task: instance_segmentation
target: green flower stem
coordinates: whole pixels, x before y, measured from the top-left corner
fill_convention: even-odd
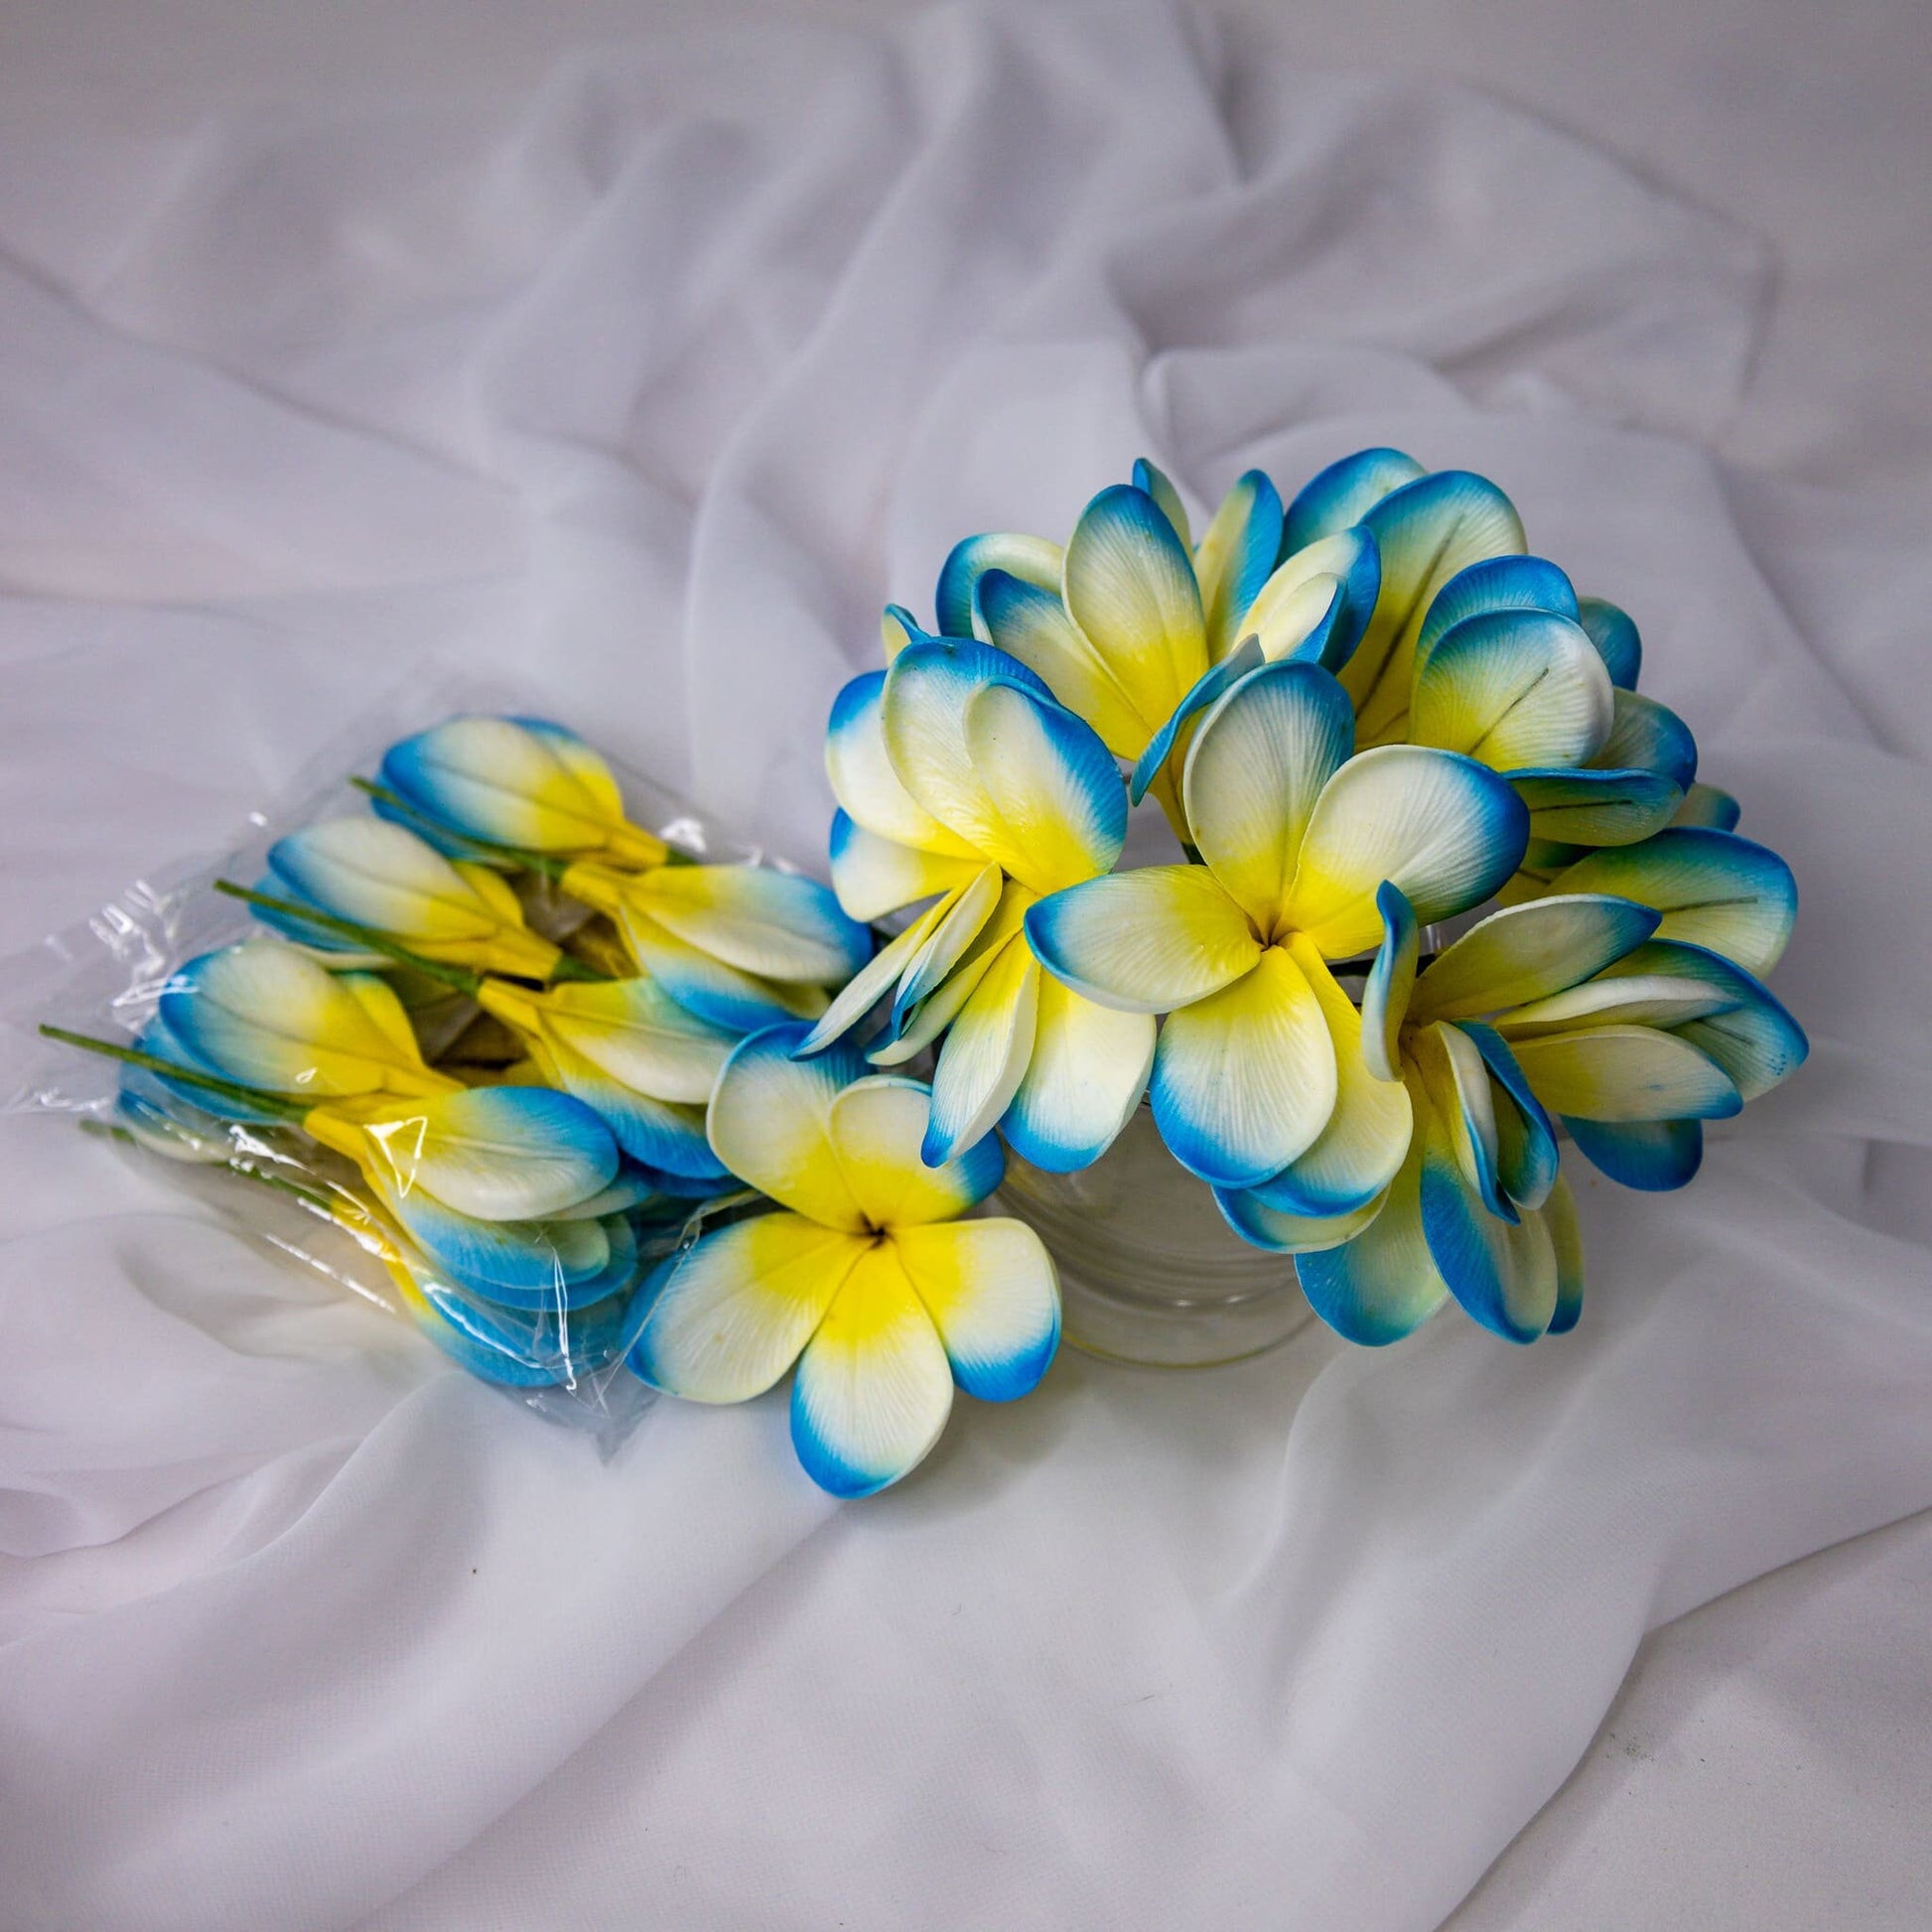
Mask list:
[[[447,986],[474,996],[483,983],[484,976],[468,968],[426,958],[381,931],[299,903],[248,889],[226,880],[214,881],[214,891],[242,902],[314,925],[391,959]]]
[[[38,1032],[45,1037],[154,1072],[174,1082],[193,1086],[233,1102],[275,1113],[293,1124],[300,1124],[312,1110],[313,1103],[262,1090],[192,1069],[133,1047],[42,1024]]]

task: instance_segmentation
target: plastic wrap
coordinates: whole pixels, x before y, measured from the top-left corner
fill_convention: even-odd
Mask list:
[[[664,1102],[598,1087],[645,1118],[631,1130],[560,1089],[557,1042],[547,1059],[532,1015],[567,987],[593,1006],[637,985],[618,923],[559,884],[560,864],[527,871],[491,853],[482,882],[491,902],[516,895],[505,970],[521,966],[519,923],[535,960],[558,948],[559,976],[474,968],[367,948],[229,895],[221,881],[289,902],[296,892],[271,862],[338,821],[403,823],[478,880],[482,841],[450,837],[356,784],[382,772],[384,752],[454,714],[522,718],[538,708],[520,694],[447,686],[391,706],[322,758],[219,858],[180,861],[147,874],[86,919],[14,961],[0,1046],[7,1106],[111,1140],[216,1211],[247,1238],[407,1319],[454,1363],[545,1414],[617,1440],[653,1397],[623,1365],[664,1261],[747,1202],[741,1184],[696,1154],[679,1173],[636,1158],[660,1113],[691,1150],[703,1148],[703,1095]],[[610,762],[629,825],[665,842],[672,863],[762,867],[764,857],[647,778]],[[717,1058],[733,1029],[696,1021],[675,1038]],[[79,1048],[79,1038],[148,1056],[149,1065]],[[237,1054],[257,1078],[230,1082]]]

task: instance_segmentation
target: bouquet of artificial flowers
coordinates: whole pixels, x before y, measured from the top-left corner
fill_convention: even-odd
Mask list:
[[[1037,1385],[1061,1333],[1054,1261],[1025,1220],[983,1213],[1010,1157],[1055,1174],[1099,1162],[1145,1099],[1167,1148],[1247,1243],[1292,1257],[1310,1304],[1351,1341],[1393,1342],[1449,1302],[1519,1343],[1575,1326],[1584,1266],[1560,1144],[1633,1188],[1678,1187],[1697,1172],[1706,1121],[1730,1116],[1802,1062],[1805,1035],[1764,985],[1796,913],[1790,869],[1736,832],[1736,803],[1698,778],[1695,739],[1670,709],[1635,691],[1641,648],[1631,620],[1532,555],[1508,498],[1483,479],[1372,449],[1324,470],[1288,504],[1260,472],[1239,480],[1196,542],[1176,489],[1151,465],[1093,498],[1065,545],[1012,533],[967,538],[944,564],[931,632],[897,605],[884,618],[886,664],[838,694],[827,739],[832,888],[753,861],[719,865],[630,820],[610,764],[574,733],[538,719],[461,716],[388,748],[357,814],[306,824],[274,844],[256,881],[219,883],[267,930],[171,965],[129,1038],[54,1034],[122,1063],[112,1131],[280,1192],[376,1258],[401,1308],[467,1369],[514,1387],[605,1387],[616,1376],[702,1402],[743,1401],[793,1375],[792,1440],[815,1481],[849,1496],[897,1481],[938,1440],[956,1391],[1007,1401]],[[1122,867],[1134,814],[1166,825],[1168,862]]]

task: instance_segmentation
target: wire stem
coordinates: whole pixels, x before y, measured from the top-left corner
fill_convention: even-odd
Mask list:
[[[133,1047],[42,1024],[38,1032],[45,1037],[151,1071],[171,1081],[193,1086],[239,1104],[272,1112],[291,1122],[301,1122],[310,1111],[312,1104],[201,1072]]]

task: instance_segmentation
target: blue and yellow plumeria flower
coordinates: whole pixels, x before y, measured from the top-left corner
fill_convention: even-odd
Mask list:
[[[381,761],[380,778],[415,818],[458,835],[455,850],[467,839],[567,859],[597,859],[614,867],[646,869],[664,863],[671,850],[662,838],[627,821],[620,787],[607,761],[581,738],[560,725],[541,719],[469,715],[453,718],[392,746]],[[378,812],[395,810],[379,801]]]
[[[1487,766],[1450,752],[1397,745],[1351,757],[1354,714],[1336,678],[1311,662],[1269,663],[1236,682],[1206,714],[1186,758],[1182,804],[1203,864],[1142,868],[1076,886],[1041,900],[1026,916],[1032,948],[1051,975],[1093,1000],[1130,1011],[1165,1014],[1151,1084],[1155,1121],[1177,1161],[1214,1186],[1247,1189],[1297,1167],[1313,1186],[1353,1199],[1374,1192],[1399,1167],[1409,1134],[1400,1092],[1362,1072],[1361,1020],[1328,966],[1372,948],[1383,935],[1377,890],[1394,881],[1426,920],[1442,920],[1484,901],[1517,867],[1528,815],[1511,787]]]
[[[1004,1168],[998,1142],[988,1137],[934,1169],[921,1160],[930,1097],[924,1085],[898,1076],[864,1074],[857,1049],[838,1045],[808,1061],[795,1058],[806,1030],[787,1026],[751,1036],[732,1053],[710,1103],[709,1130],[718,1160],[776,1203],[775,1210],[711,1231],[669,1263],[628,1361],[649,1385],[698,1402],[740,1402],[767,1391],[796,1363],[791,1399],[791,1438],[807,1473],[835,1496],[864,1496],[901,1478],[929,1452],[947,1423],[954,1385],[986,1401],[1014,1400],[1035,1387],[1058,1346],[1059,1303],[1054,1267],[1034,1231],[1014,1219],[959,1219],[997,1187]]]
[[[272,896],[394,938],[423,959],[541,981],[558,971],[560,948],[527,927],[521,902],[502,876],[487,866],[446,856],[407,827],[374,817],[349,816],[323,821],[275,842],[268,855],[269,873],[260,890]],[[382,953],[358,954],[353,943],[291,914],[257,905],[257,916],[296,941],[326,955],[384,964]]]
[[[1059,1172],[1089,1165],[1116,1136],[1143,1093],[1155,1043],[1152,1019],[1110,1010],[1040,973],[1022,930],[1027,910],[1045,895],[1108,871],[1124,846],[1128,805],[1119,769],[1103,741],[1020,662],[981,642],[921,636],[900,648],[888,671],[853,679],[835,702],[827,744],[827,768],[840,805],[830,836],[834,887],[849,913],[870,918],[927,898],[932,901],[841,993],[804,1044],[813,1053],[844,1036],[890,989],[894,1002],[887,1036],[871,1051],[875,1065],[899,1065],[938,1040],[925,1159],[936,1167],[998,1127],[1018,1153],[1040,1168]]]
[[[402,1311],[441,1350],[469,1373],[501,1386],[530,1389],[570,1384],[613,1367],[630,1346],[648,1309],[643,1287],[647,1266],[634,1230],[621,1214],[606,1219],[613,1258],[601,1275],[550,1295],[496,1303],[461,1285],[371,1203],[345,1188],[315,1191],[298,1186],[313,1209],[340,1227],[384,1268]]]
[[[1611,1178],[1650,1190],[1684,1185],[1701,1160],[1703,1120],[1728,1117],[1801,1064],[1807,1044],[1795,1022],[1753,976],[1717,952],[1666,934],[1670,914],[1615,895],[1577,893],[1516,904],[1482,919],[1416,977],[1418,931],[1413,907],[1392,886],[1378,895],[1387,929],[1363,996],[1364,1056],[1375,1078],[1402,1083],[1415,1125],[1401,1166],[1380,1196],[1353,1204],[1351,1221],[1336,1220],[1335,1204],[1279,1184],[1220,1196],[1230,1223],[1256,1244],[1298,1254],[1303,1289],[1321,1315],[1350,1339],[1379,1344],[1408,1333],[1451,1297],[1480,1323],[1517,1342],[1573,1327],[1582,1305],[1583,1259],[1573,1206],[1559,1169],[1558,1118],[1581,1152]]]
[[[617,1144],[598,1114],[566,1094],[535,1087],[476,1088],[408,1102],[383,1095],[336,1100],[309,1111],[299,1123],[312,1138],[354,1163],[386,1216],[433,1262],[481,1297],[510,1306],[538,1306],[574,1294],[600,1300],[624,1241],[611,1224],[627,1204]]]
[[[1110,751],[1136,766],[1134,798],[1151,791],[1183,838],[1176,787],[1188,723],[1240,672],[1260,662],[1302,657],[1335,670],[1351,655],[1377,601],[1381,570],[1375,539],[1360,528],[1324,516],[1339,500],[1327,492],[1305,493],[1287,510],[1266,475],[1249,471],[1229,490],[1197,545],[1177,491],[1159,470],[1143,460],[1130,483],[1104,489],[1088,504],[1065,547],[1011,533],[971,537],[955,547],[941,573],[936,602],[940,631],[990,641],[1040,675],[1056,698],[1089,723]]]
[[[408,1016],[388,982],[369,972],[330,972],[303,950],[273,938],[244,941],[192,959],[170,976],[160,993],[156,1015],[163,1034],[196,1062],[240,1084],[315,1100],[353,1094],[427,1095],[455,1091],[463,1083],[427,1065]]]

